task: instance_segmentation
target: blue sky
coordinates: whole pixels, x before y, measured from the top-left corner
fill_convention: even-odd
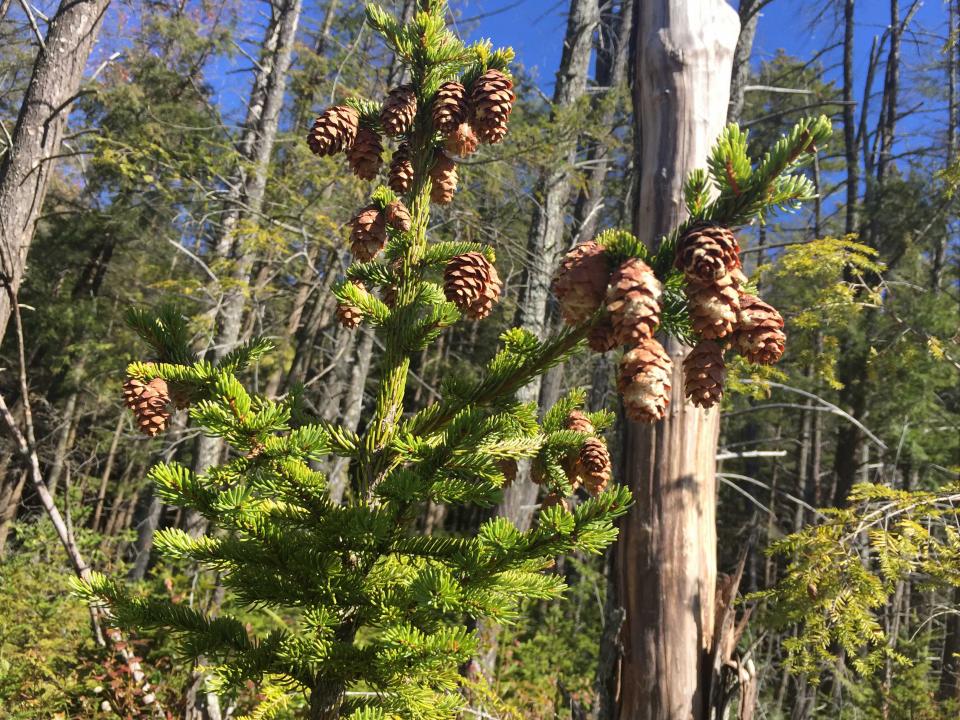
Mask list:
[[[489,13],[488,17],[481,20],[476,34],[493,38],[497,45],[513,45],[521,62],[530,69],[535,68],[542,87],[547,93],[551,90],[561,51],[560,41],[564,32],[567,2],[563,0],[472,0],[457,2],[451,3],[466,17]],[[775,0],[763,11],[754,50],[755,58],[771,57],[779,48],[799,57],[808,57],[831,41],[831,31],[840,39],[841,25],[829,14],[827,22],[816,22],[816,7],[827,3],[807,0]],[[889,21],[889,3],[882,0],[859,0],[856,11],[857,43],[857,69],[861,75],[865,72],[870,44],[874,36],[882,33]],[[944,30],[947,12],[944,0],[923,0],[911,26],[913,30],[904,43],[904,57],[908,62],[914,57],[917,44],[930,42],[929,32],[940,33]],[[903,13],[910,2],[901,2]]]

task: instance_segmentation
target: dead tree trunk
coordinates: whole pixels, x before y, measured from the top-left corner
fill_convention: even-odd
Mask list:
[[[960,54],[960,26],[957,21],[960,16],[960,0],[948,0],[948,25],[946,55],[946,67],[948,115],[948,122],[946,144],[946,168],[950,167],[957,161],[957,130],[960,119],[957,97],[958,54]],[[944,232],[936,237],[931,272],[931,289],[934,294],[940,293],[943,274],[946,263],[946,255],[949,233]]]
[[[621,720],[702,720],[708,716],[710,659],[714,638],[716,581],[715,466],[719,420],[716,408],[706,413],[685,402],[680,370],[685,348],[677,342],[666,345],[675,365],[670,414],[652,427],[628,422],[624,429],[624,460],[622,479],[634,493],[635,504],[622,523],[616,558],[619,599],[626,612],[623,630],[617,717]],[[706,157],[726,118],[733,57],[739,29],[737,14],[722,0],[639,0],[636,9],[634,107],[639,195],[633,230],[649,245],[684,219],[682,186],[690,170],[705,165]]]
[[[0,285],[8,284],[13,292],[0,292],[0,339],[2,339],[11,313],[10,298],[17,295],[25,271],[28,251],[45,197],[51,173],[61,149],[62,138],[71,106],[77,95],[85,65],[96,38],[109,0],[64,0],[50,22],[46,38],[38,53],[12,137],[12,142],[0,168]]]
[[[556,255],[560,249],[565,227],[565,209],[571,190],[570,178],[577,146],[575,138],[569,140],[564,153],[558,153],[555,167],[544,171],[535,193],[536,202],[526,256],[525,285],[516,323],[540,338],[545,335],[548,323],[548,306],[549,286]],[[585,94],[593,45],[593,34],[599,21],[599,6],[597,0],[571,0],[563,52],[557,74],[553,103],[555,111],[572,105]],[[536,500],[537,488],[529,478],[529,472],[522,472],[505,492],[498,514],[509,518],[521,529],[528,528],[532,517],[532,506]],[[533,402],[539,399],[541,384],[539,378],[523,388],[517,395],[521,402]]]
[[[857,221],[857,208],[859,185],[859,167],[855,112],[856,108],[854,97],[854,39],[855,31],[854,20],[855,0],[845,0],[844,7],[843,74],[843,123],[846,170],[846,199],[845,232],[849,234],[856,231]]]
[[[730,98],[727,116],[728,122],[739,123],[742,115],[744,104],[746,87],[750,76],[750,58],[760,16],[760,10],[763,4],[762,0],[740,0],[738,11],[741,25],[734,56],[731,79]]]

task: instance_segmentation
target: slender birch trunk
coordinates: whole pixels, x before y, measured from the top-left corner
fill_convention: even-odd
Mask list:
[[[4,335],[11,312],[10,298],[17,296],[26,268],[27,255],[46,194],[51,174],[55,166],[71,106],[77,96],[86,62],[93,47],[109,0],[64,0],[51,20],[46,37],[39,51],[12,136],[12,143],[0,166],[0,285],[8,285],[12,292],[0,292],[0,341]]]

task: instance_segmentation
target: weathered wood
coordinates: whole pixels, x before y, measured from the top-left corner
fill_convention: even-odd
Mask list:
[[[85,65],[95,41],[109,0],[63,0],[51,21],[43,46],[39,51],[12,136],[12,143],[0,166],[0,285],[8,284],[12,292],[0,292],[0,340],[4,335],[11,312],[10,298],[17,295],[25,272],[28,251],[45,197],[51,173],[61,150],[62,138],[72,104],[77,95]]]
[[[685,348],[674,340],[666,346],[675,364],[669,416],[653,426],[625,423],[623,479],[634,492],[635,504],[623,522],[616,554],[620,602],[626,611],[617,716],[620,720],[700,720],[707,716],[710,653],[714,637],[716,581],[715,466],[719,418],[716,408],[706,413],[683,401],[681,365]],[[739,28],[737,13],[722,0],[638,0],[636,7],[634,107],[638,188],[633,230],[649,245],[685,218],[682,186],[689,171],[705,165],[706,157],[726,118],[733,56]]]

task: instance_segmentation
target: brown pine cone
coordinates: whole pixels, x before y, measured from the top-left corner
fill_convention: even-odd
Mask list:
[[[490,69],[477,79],[471,89],[470,102],[472,110],[471,124],[475,130],[481,142],[489,144],[499,143],[507,133],[507,125],[515,98],[512,81],[500,70]]]
[[[505,480],[503,487],[508,487],[516,480],[518,469],[517,461],[513,459],[502,459],[496,462],[498,468],[504,476]]]
[[[738,242],[733,232],[728,228],[722,226],[706,224],[696,224],[679,239],[674,266],[683,271],[689,280],[704,283],[714,282],[726,276],[728,272],[741,267]]]
[[[660,321],[660,308],[659,301],[662,291],[661,285],[648,265],[639,259],[633,258],[623,263],[612,275],[606,297],[606,308],[610,316],[617,343],[621,345],[634,345],[645,339],[652,338]]]
[[[455,162],[443,152],[437,152],[430,175],[432,181],[431,200],[438,204],[449,204],[452,200],[458,184],[458,176]]]
[[[575,470],[577,478],[591,495],[595,496],[605,490],[611,476],[611,462],[608,450],[604,442],[598,438],[589,438],[581,448]]]
[[[400,232],[406,232],[410,230],[412,221],[409,211],[403,203],[399,200],[395,200],[387,205],[384,210],[386,222],[392,228]]]
[[[725,366],[723,356],[723,348],[713,340],[701,340],[686,357],[683,362],[685,395],[693,404],[706,409],[715,405],[722,399],[725,374]]]
[[[377,206],[371,205],[362,209],[354,218],[352,222],[351,241],[351,251],[358,262],[368,262],[374,259],[384,247],[387,239],[385,215]]]
[[[486,318],[499,298],[502,285],[495,267],[481,252],[469,252],[452,258],[447,264],[444,271],[444,293],[447,300],[454,303],[467,318],[474,319]]]
[[[694,331],[704,339],[718,339],[726,337],[732,333],[737,323],[737,319],[740,308],[740,293],[739,289],[745,278],[740,271],[735,269],[719,280],[707,283],[689,280],[685,289],[687,295],[690,314]]]
[[[307,137],[307,142],[312,152],[319,156],[334,155],[352,146],[358,133],[359,121],[359,116],[356,110],[346,105],[338,105],[330,108],[323,112],[315,121]]]
[[[561,506],[566,512],[570,512],[570,504],[568,500],[556,493],[549,493],[541,502],[540,509],[543,511],[555,506]]]
[[[609,315],[605,315],[591,328],[588,334],[587,339],[588,346],[595,352],[600,353],[605,353],[613,349],[618,346],[617,337]]]
[[[457,129],[444,140],[444,148],[450,154],[457,157],[467,157],[475,153],[479,145],[479,141],[472,127],[467,123],[462,123]]]
[[[595,434],[595,428],[587,416],[581,410],[572,410],[567,416],[565,423],[565,428],[572,431],[579,432],[589,435]]]
[[[618,387],[624,401],[625,411],[630,419],[643,422],[654,422],[663,418],[670,399],[672,362],[664,349],[654,338],[645,341],[625,354],[621,360],[618,381]]]
[[[349,164],[354,174],[362,180],[373,180],[379,172],[382,162],[381,156],[383,151],[383,147],[379,135],[367,128],[360,128],[353,144],[346,152]]]
[[[147,383],[135,378],[128,378],[123,387],[123,393],[125,404],[134,414],[138,429],[151,438],[164,430],[171,415],[167,408],[171,401],[170,395],[167,383],[162,378],[155,378]]]
[[[434,129],[442,135],[447,136],[454,132],[466,119],[468,114],[468,108],[466,100],[466,90],[460,82],[451,81],[441,85],[437,93],[431,110]]]
[[[363,318],[363,314],[360,308],[355,306],[348,302],[339,301],[337,305],[336,312],[338,320],[342,326],[348,329],[353,329],[357,327],[361,324]],[[364,285],[360,281],[352,280],[351,283],[364,290]]]
[[[414,175],[414,170],[410,155],[410,145],[406,142],[402,142],[398,147],[391,159],[388,184],[395,193],[404,194],[409,191],[413,181]]]
[[[576,325],[588,320],[600,306],[605,297],[610,276],[607,257],[604,248],[594,241],[589,241],[575,247],[563,258],[552,282],[552,289],[558,299],[562,316],[567,324]]]
[[[783,318],[777,310],[756,296],[745,294],[740,297],[740,309],[734,343],[739,352],[750,362],[756,364],[773,364],[779,361],[785,349],[786,336],[783,331],[784,323]]]
[[[381,110],[380,119],[384,131],[388,136],[397,137],[407,132],[411,126],[417,111],[417,101],[413,86],[406,84],[393,89],[389,92]]]

